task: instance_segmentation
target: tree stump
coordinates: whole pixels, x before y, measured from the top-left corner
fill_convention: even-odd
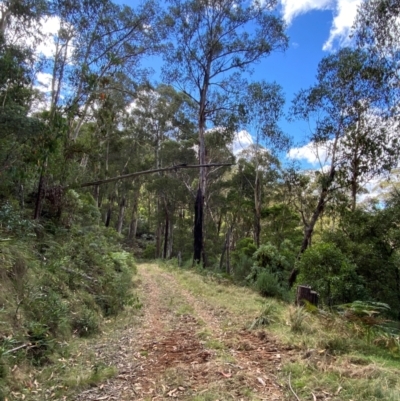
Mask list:
[[[296,301],[296,305],[303,306],[304,304],[304,300],[305,300],[313,305],[318,306],[318,294],[317,292],[312,290],[310,286],[304,286],[302,285],[297,287]]]

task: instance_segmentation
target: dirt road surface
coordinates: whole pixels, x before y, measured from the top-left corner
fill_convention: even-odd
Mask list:
[[[281,366],[286,357],[286,349],[281,346],[264,330],[251,331],[231,323],[237,321],[238,317],[209,303],[198,294],[184,288],[179,282],[177,275],[154,264],[141,264],[138,269],[138,290],[143,307],[134,324],[129,324],[116,330],[112,337],[101,337],[93,350],[100,363],[116,367],[118,371],[114,377],[80,393],[73,399],[77,401],[104,400],[166,400],[170,399],[203,401],[242,400],[286,400],[284,393],[278,377]]]

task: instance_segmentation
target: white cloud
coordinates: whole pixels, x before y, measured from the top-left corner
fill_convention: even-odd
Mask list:
[[[335,43],[338,43],[339,46],[344,46],[349,44],[350,40],[349,36],[350,36],[352,26],[356,17],[358,5],[361,3],[361,0],[338,0],[336,7],[336,14],[333,20],[332,26],[330,31],[330,35],[328,39],[323,46],[323,50],[327,51],[331,51],[334,47]]]
[[[329,153],[327,148],[323,146],[318,146],[313,142],[308,143],[308,144],[301,147],[295,148],[290,149],[286,156],[290,159],[297,160],[304,160],[314,166],[324,166],[328,161],[328,155]]]
[[[253,140],[250,134],[245,130],[243,130],[236,133],[235,134],[231,147],[232,152],[236,155],[237,154],[242,151],[248,147],[252,144],[253,144]]]
[[[55,55],[56,48],[55,41],[55,37],[58,33],[61,27],[61,20],[57,17],[50,17],[48,18],[43,18],[40,22],[40,29],[43,35],[43,40],[39,44],[36,49],[36,54],[40,55],[44,55],[45,57],[50,58]]]
[[[323,45],[323,50],[330,51],[334,49],[335,45],[343,46],[349,43],[349,35],[356,16],[358,6],[362,0],[281,0],[283,17],[286,23],[289,24],[298,16],[314,10],[329,10],[333,11],[334,15],[330,32],[329,37]]]
[[[281,0],[282,5],[283,9],[283,17],[286,23],[290,24],[295,17],[313,10],[324,10],[331,9],[334,4],[335,0]]]
[[[36,77],[37,81],[37,85],[35,86],[40,92],[49,93],[51,90],[52,79],[52,75],[48,73],[39,72]]]

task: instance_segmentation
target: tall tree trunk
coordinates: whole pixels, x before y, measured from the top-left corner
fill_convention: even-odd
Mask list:
[[[161,257],[161,253],[162,237],[163,227],[162,223],[158,222],[156,233],[156,258],[160,258]]]
[[[219,237],[221,229],[222,223],[222,212],[219,217],[218,223],[217,226],[217,236]]]
[[[197,264],[203,261],[203,268],[207,264],[204,246],[204,235],[203,231],[204,223],[204,207],[206,192],[206,188],[207,172],[206,167],[200,167],[199,176],[199,188],[197,194],[195,206],[194,237],[194,260]],[[208,57],[205,74],[200,92],[199,113],[198,117],[199,139],[199,152],[198,150],[199,164],[202,166],[206,164],[206,153],[205,140],[206,118],[207,96],[210,82],[211,62],[213,55],[210,53]]]
[[[94,188],[93,192],[93,196],[95,200],[96,204],[99,209],[100,206],[100,200],[99,202],[100,196],[100,187],[99,185],[95,185]]]
[[[126,200],[125,196],[123,196],[120,202],[120,206],[118,218],[117,227],[117,231],[120,235],[121,234],[123,226],[124,217],[125,213]]]
[[[227,232],[225,236],[224,246],[222,252],[220,259],[220,270],[222,271],[224,263],[225,253],[226,255],[226,273],[230,274],[230,249],[231,239],[232,227],[233,226],[229,227]]]
[[[167,259],[169,259],[172,257],[173,243],[173,238],[174,240],[173,233],[173,225],[171,221],[170,220],[169,229],[168,247],[167,252]]]
[[[333,165],[330,170],[329,174],[324,181],[322,189],[319,198],[318,203],[314,211],[310,221],[306,227],[304,231],[304,235],[298,258],[298,260],[310,245],[313,232],[315,226],[319,218],[324,210],[326,203],[327,195],[328,197],[330,187],[333,182],[336,171]],[[296,267],[295,269],[293,269],[289,278],[289,284],[291,288],[294,284],[299,273],[299,271]]]
[[[199,263],[201,262],[203,247],[203,202],[204,198],[200,187],[199,186],[197,193],[195,204],[194,232],[194,259],[193,257],[195,263]]]
[[[167,259],[168,249],[169,229],[169,215],[167,210],[166,209],[165,220],[164,237],[164,241],[163,258],[166,259]]]
[[[254,240],[257,247],[257,249],[260,245],[261,223],[261,184],[258,170],[257,168],[256,175],[254,193],[255,206],[254,211]]]
[[[42,203],[44,196],[45,188],[45,184],[44,171],[42,170],[39,180],[38,189],[36,199],[34,215],[34,220],[38,220],[40,217],[42,207]]]
[[[135,193],[132,200],[132,215],[130,224],[128,237],[130,241],[134,242],[136,237],[138,218],[137,214],[138,204],[138,192],[135,192]]]
[[[395,268],[396,283],[397,297],[400,304],[400,272],[398,267]],[[398,320],[400,320],[400,310],[398,313]]]
[[[109,203],[106,215],[105,223],[105,227],[109,227],[111,219],[112,213],[113,204],[114,200],[114,196],[110,196],[109,199]]]
[[[24,191],[24,185],[20,183],[19,188],[19,201],[21,210],[24,210],[25,206],[24,199],[25,198]]]
[[[226,273],[229,274],[231,273],[230,260],[230,251],[231,233],[232,229],[233,228],[229,227],[227,233],[227,245],[226,249],[227,257],[226,269]]]

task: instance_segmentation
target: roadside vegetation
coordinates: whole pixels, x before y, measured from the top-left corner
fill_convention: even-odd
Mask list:
[[[56,374],[53,369],[54,362],[61,358],[66,364],[69,353],[69,344],[72,339],[80,337],[84,338],[99,334],[104,321],[117,315],[128,305],[135,305],[137,300],[132,289],[133,285],[132,278],[136,271],[136,266],[132,255],[121,248],[119,235],[98,225],[98,214],[91,198],[80,199],[76,194],[74,207],[75,219],[85,216],[85,225],[77,223],[68,229],[49,220],[38,223],[33,223],[23,217],[20,212],[7,203],[0,209],[2,220],[0,247],[1,271],[0,296],[1,303],[0,320],[0,377],[1,399],[5,399],[6,395],[20,392],[31,380],[31,370],[44,369]],[[88,380],[95,380],[103,375],[97,370]],[[63,213],[69,213],[68,206]]]
[[[320,309],[308,304],[302,307],[271,297],[260,297],[255,291],[245,287],[238,287],[222,274],[200,271],[196,273],[190,270],[181,269],[168,264],[166,268],[176,274],[181,285],[198,299],[204,309],[211,308],[218,310],[224,322],[224,330],[228,332],[245,327],[257,333],[265,331],[276,338],[285,350],[281,351],[284,359],[281,371],[277,372],[280,382],[284,386],[288,399],[293,399],[292,389],[301,400],[323,399],[338,400],[397,400],[400,395],[399,367],[400,355],[400,333],[398,323],[390,320],[387,315],[387,306],[377,303],[357,302],[330,309]]]

